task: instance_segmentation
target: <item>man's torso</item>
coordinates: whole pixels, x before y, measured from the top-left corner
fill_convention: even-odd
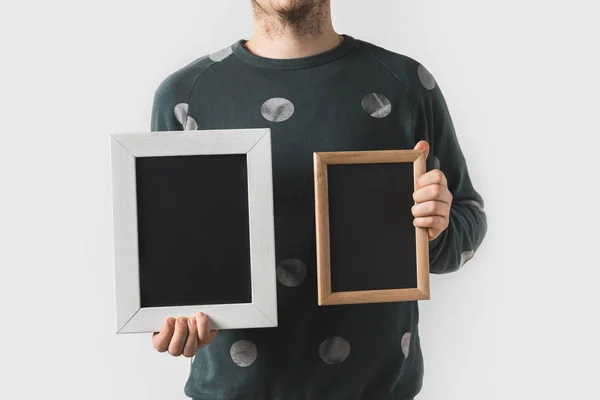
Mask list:
[[[198,59],[167,78],[157,92],[158,112],[153,118],[153,130],[271,128],[279,324],[278,328],[221,331],[210,345],[198,351],[193,361],[189,379],[186,385],[186,394],[194,399],[233,400],[410,399],[419,392],[421,386],[423,367],[418,335],[418,308],[415,302],[351,305],[319,307],[317,303],[316,248],[314,203],[313,152],[361,150],[412,149],[419,138],[415,133],[415,107],[403,81],[378,56],[377,52],[407,64],[405,74],[417,74],[415,61],[399,55],[395,56],[347,36],[340,47],[309,61],[271,61],[251,56],[239,42],[220,52]]]

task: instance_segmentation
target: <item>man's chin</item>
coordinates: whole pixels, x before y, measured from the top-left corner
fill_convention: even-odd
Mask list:
[[[288,25],[297,25],[316,17],[325,2],[321,0],[277,0],[273,5],[274,11],[283,22]]]

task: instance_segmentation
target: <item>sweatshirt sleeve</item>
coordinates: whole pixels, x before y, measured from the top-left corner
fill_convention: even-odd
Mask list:
[[[160,131],[173,131],[194,130],[198,129],[197,124],[193,117],[189,115],[189,105],[190,91],[196,78],[183,69],[172,74],[163,80],[155,91],[153,101],[151,115],[151,131],[155,132]]]
[[[417,108],[416,135],[422,134],[431,146],[427,162],[428,170],[439,169],[446,175],[449,190],[453,196],[448,227],[436,238],[429,243],[430,273],[441,274],[456,271],[472,258],[482,242],[487,232],[487,218],[484,209],[484,200],[472,184],[465,156],[461,149],[445,99],[434,78],[424,66],[419,65],[416,72],[420,83],[417,95]]]

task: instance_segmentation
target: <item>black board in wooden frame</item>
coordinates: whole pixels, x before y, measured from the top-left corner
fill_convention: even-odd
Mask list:
[[[430,295],[429,276],[429,241],[427,229],[414,226],[411,208],[415,203],[413,197],[418,177],[426,172],[425,150],[377,150],[363,151],[314,152],[314,170],[318,292],[318,305],[330,305],[428,300]]]

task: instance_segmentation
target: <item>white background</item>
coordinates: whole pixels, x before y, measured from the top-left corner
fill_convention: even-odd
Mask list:
[[[421,333],[427,373],[420,399],[600,399],[597,294],[599,262],[598,173],[597,164],[600,73],[597,13],[591,1],[372,0],[368,1],[333,0],[334,23],[337,30],[408,55],[422,62],[434,75],[446,96],[474,183],[486,201],[490,230],[479,252],[460,272],[432,279],[432,300],[421,303]],[[0,258],[2,275],[0,279],[1,399],[182,399],[189,361],[153,352],[149,335],[117,336],[114,332],[109,153],[107,134],[115,132],[148,130],[153,91],[165,76],[189,61],[251,35],[249,0],[95,1],[27,1],[0,4],[0,151]]]

